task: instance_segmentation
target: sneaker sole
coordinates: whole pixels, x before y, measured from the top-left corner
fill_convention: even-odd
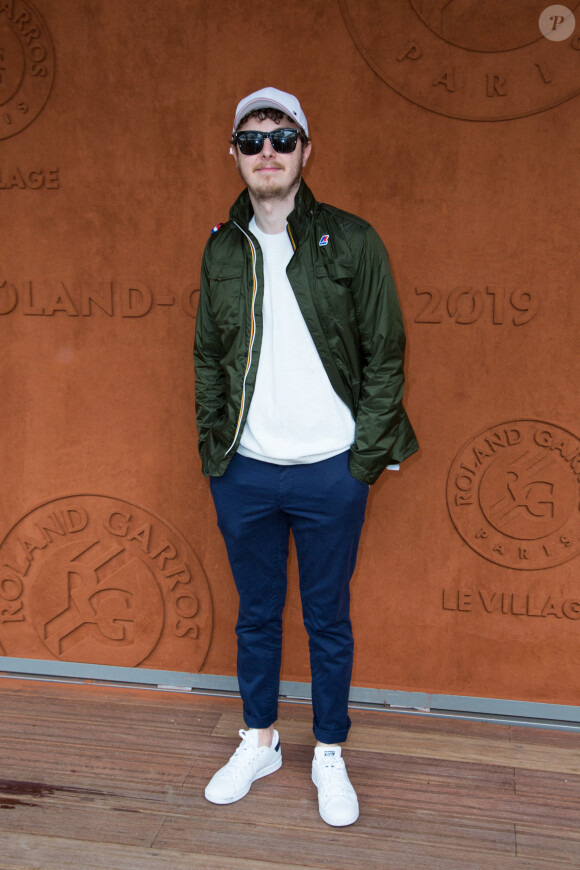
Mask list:
[[[236,793],[235,795],[227,798],[216,798],[208,795],[208,787],[206,787],[205,794],[205,798],[211,803],[222,805],[233,803],[243,798],[249,791],[252,785],[255,781],[276,771],[282,766],[282,756],[270,765],[256,773],[246,789],[241,792]]]
[[[359,813],[358,808],[355,815],[347,820],[338,822],[334,821],[327,817],[319,807],[319,813],[323,821],[329,825],[335,827],[349,826],[356,822],[359,817]]]

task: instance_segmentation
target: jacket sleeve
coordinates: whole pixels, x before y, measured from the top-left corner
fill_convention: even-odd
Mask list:
[[[356,414],[355,441],[351,448],[350,469],[354,476],[369,484],[374,483],[387,464],[401,462],[418,449],[416,438],[403,407],[405,335],[400,307],[386,249],[375,230],[369,226],[366,230],[359,257],[355,285],[355,302],[363,356],[362,379],[360,387],[360,399]]]
[[[211,308],[209,294],[209,260],[208,247],[206,246],[202,263],[200,296],[197,313],[194,349],[196,418],[198,434],[198,448],[203,461],[203,451],[204,445],[214,425],[225,413],[226,398],[225,381],[221,364],[222,348],[218,330]]]

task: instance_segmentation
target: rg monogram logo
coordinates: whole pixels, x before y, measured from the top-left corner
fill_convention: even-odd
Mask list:
[[[193,672],[200,670],[208,650],[212,629],[212,607],[207,579],[198,558],[186,539],[170,524],[145,508],[114,498],[90,495],[78,495],[56,499],[35,509],[16,524],[0,546],[0,654],[46,659],[48,652],[58,660],[132,667],[145,664],[150,667]]]
[[[447,498],[450,515],[457,530],[468,545],[485,558],[505,567],[534,570],[555,566],[571,559],[580,552],[580,441],[571,433],[553,424],[530,420],[520,420],[500,424],[470,440],[458,454],[450,469],[447,486]]]

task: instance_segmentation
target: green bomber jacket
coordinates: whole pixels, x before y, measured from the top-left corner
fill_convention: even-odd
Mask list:
[[[302,180],[286,227],[294,250],[286,271],[303,316],[333,389],[351,410],[355,420],[355,440],[350,449],[349,464],[352,475],[364,483],[373,484],[387,464],[401,462],[418,449],[417,440],[403,406],[405,336],[397,294],[384,244],[369,223],[353,215],[317,201]],[[248,228],[253,212],[247,189],[243,191],[230,210],[230,220],[213,231],[204,250],[194,350],[197,424],[203,471],[206,476],[222,476],[237,449],[253,395],[260,354],[262,331],[263,261],[259,244]]]

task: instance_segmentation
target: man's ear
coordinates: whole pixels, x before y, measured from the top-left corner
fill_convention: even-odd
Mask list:
[[[309,158],[311,150],[312,143],[310,141],[303,147],[302,152],[302,168],[304,168]]]

